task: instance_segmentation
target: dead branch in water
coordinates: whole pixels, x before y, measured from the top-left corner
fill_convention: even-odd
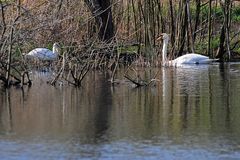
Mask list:
[[[126,72],[124,76],[124,77],[134,84],[136,87],[136,88],[145,86],[149,86],[154,82],[159,81],[161,80],[157,79],[156,78],[159,72],[158,70],[153,77],[154,78],[150,78],[150,80],[145,80],[142,78],[141,77],[137,72],[136,70],[132,68],[131,71],[132,69],[135,73],[136,74],[135,79],[130,76],[127,74],[128,70]]]

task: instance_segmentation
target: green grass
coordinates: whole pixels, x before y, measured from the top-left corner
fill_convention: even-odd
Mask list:
[[[240,47],[238,47],[238,48],[234,50],[236,52],[240,54]]]
[[[212,7],[212,14],[217,18],[215,19],[223,20],[224,17],[222,8],[219,6],[215,7]],[[207,6],[205,6],[201,8],[201,11],[202,17],[208,17],[209,11],[209,7]]]
[[[207,51],[208,44],[208,40],[206,38],[204,41],[200,42],[196,42],[195,45],[195,49],[196,53],[203,53]],[[219,37],[213,37],[211,40],[211,49],[216,50],[218,48],[220,41]]]
[[[235,7],[234,9],[233,7],[232,14],[232,20],[235,22],[240,22],[240,7]]]
[[[240,22],[240,6],[234,6],[236,7],[232,8],[231,19],[233,22]],[[217,20],[223,21],[224,17],[222,8],[219,6],[215,7],[213,7],[212,10],[213,15],[214,15]],[[203,17],[207,17],[209,12],[209,8],[208,6],[204,6],[203,8],[202,6],[201,14]],[[191,12],[194,14],[194,11]]]
[[[122,54],[123,53],[127,53],[131,54],[132,52],[132,54],[137,53],[138,49],[138,46],[121,46],[117,48],[117,53]]]

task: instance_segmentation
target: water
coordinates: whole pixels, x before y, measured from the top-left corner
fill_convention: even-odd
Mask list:
[[[159,71],[156,84],[150,87],[133,88],[131,84],[125,83],[113,86],[107,81],[109,77],[108,73],[94,72],[87,76],[81,88],[76,88],[69,86],[50,86],[46,82],[51,76],[47,73],[32,73],[33,87],[24,89],[12,88],[8,91],[1,88],[0,95],[0,153],[1,159],[161,159],[165,160],[180,159],[218,159],[223,160],[227,159],[234,160],[240,158],[240,80],[240,64],[234,64],[217,65],[177,68],[160,68],[150,71],[139,68],[139,74],[147,79]],[[117,76],[122,79],[124,71],[119,71]]]

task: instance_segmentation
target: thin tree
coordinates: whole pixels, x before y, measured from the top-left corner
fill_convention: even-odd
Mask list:
[[[230,55],[230,42],[229,38],[230,28],[230,0],[226,0],[225,2],[221,2],[222,12],[223,10],[224,19],[221,30],[220,39],[220,41],[216,57],[222,59],[223,59],[225,51],[226,51],[227,51],[229,60],[231,58]],[[224,44],[226,44],[226,50],[225,49]]]
[[[212,0],[209,0],[209,4],[208,19],[208,56],[212,57],[211,56],[211,43],[212,29],[212,17],[211,19],[212,13]]]

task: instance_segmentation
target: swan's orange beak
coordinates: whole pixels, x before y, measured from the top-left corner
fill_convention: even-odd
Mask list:
[[[163,34],[159,34],[161,35],[157,38],[157,41],[159,41],[163,39]]]

